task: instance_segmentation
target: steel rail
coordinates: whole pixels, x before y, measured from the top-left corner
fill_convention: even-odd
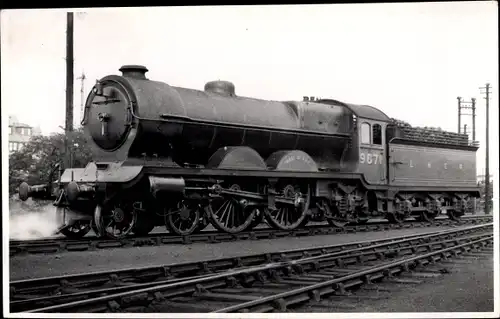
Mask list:
[[[116,300],[124,301],[136,298],[138,296],[143,299],[148,299],[151,294],[153,294],[153,299],[161,299],[165,296],[161,292],[166,292],[169,297],[180,295],[196,291],[199,286],[208,285],[212,288],[219,286],[226,286],[228,280],[233,279],[239,276],[247,277],[262,272],[275,272],[278,270],[293,271],[293,269],[302,269],[306,265],[313,267],[318,267],[318,263],[325,263],[329,266],[333,265],[340,260],[344,259],[348,260],[361,261],[367,256],[383,256],[384,252],[375,248],[385,248],[385,253],[405,251],[413,255],[420,248],[432,250],[435,244],[441,244],[446,243],[457,244],[462,241],[470,241],[471,237],[441,241],[436,243],[421,243],[408,247],[399,247],[393,248],[395,243],[381,244],[360,248],[352,249],[348,251],[341,251],[318,256],[308,257],[297,260],[270,263],[265,265],[246,267],[239,269],[234,269],[221,273],[210,276],[193,279],[192,277],[180,282],[165,284],[157,284],[154,286],[100,297],[90,298],[42,308],[31,310],[27,312],[57,312],[75,310],[80,310],[83,308],[91,307],[92,311],[96,311],[96,305],[99,305],[98,310],[105,310],[110,304],[117,304]],[[472,238],[483,237],[490,237],[489,233],[475,236]],[[404,239],[399,242],[409,242],[413,239]],[[461,230],[457,230],[454,234],[459,235]],[[430,238],[432,235],[420,236]],[[448,234],[452,234],[451,230]]]
[[[117,240],[89,237],[76,240],[64,238],[56,238],[22,241],[13,239],[9,243],[9,257],[33,254],[49,254],[67,252],[91,251],[105,249],[148,246],[158,246],[172,244],[186,244],[204,242],[213,243],[244,240],[272,239],[276,238],[312,236],[334,234],[340,234],[397,229],[431,227],[455,225],[474,224],[493,221],[492,216],[469,216],[456,221],[445,219],[438,219],[432,222],[424,222],[410,221],[400,224],[390,224],[386,222],[379,222],[338,228],[333,226],[313,225],[305,228],[288,231],[267,228],[254,230],[237,234],[231,234],[214,231],[207,231],[186,236],[180,236],[167,233],[153,234],[140,237],[130,237]]]
[[[150,266],[146,267],[86,273],[12,281],[10,284],[11,296],[21,300],[22,295],[39,296],[44,294],[51,295],[60,293],[64,294],[64,291],[89,286],[95,287],[99,285],[126,283],[131,284],[130,280],[149,281],[179,278],[223,270],[233,267],[239,267],[257,265],[285,259],[290,260],[311,256],[324,255],[329,253],[370,246],[383,243],[388,244],[392,242],[398,243],[402,240],[414,240],[424,236],[438,236],[445,239],[450,232],[463,235],[491,228],[491,224],[464,227],[459,229],[434,231],[421,234],[414,234],[402,236],[397,236],[375,240],[350,242],[342,244],[328,245],[288,250],[276,253],[265,253],[234,257],[166,265]]]
[[[28,240],[10,240],[10,245],[14,247],[17,246],[21,246],[43,244],[55,244],[61,242],[69,244],[79,244],[84,241],[99,241],[105,243],[123,242],[126,240],[116,240],[105,238],[99,238],[94,235],[90,236],[87,236],[80,239],[72,239],[64,237],[56,237]],[[225,235],[230,235],[229,238],[239,234],[231,234],[220,232],[216,230],[210,230],[200,233],[184,236],[180,236],[167,232],[153,233],[146,236],[136,236],[132,235],[124,239],[149,239],[157,237],[170,237],[169,240],[172,243],[188,243],[193,241],[185,239],[194,238],[202,236],[218,236],[222,235],[225,237],[229,237]],[[337,227],[326,225],[310,225],[305,228],[300,230],[321,230],[324,228],[335,228]],[[275,230],[269,227],[261,228],[250,231],[240,232],[244,237],[250,233],[273,231]],[[388,225],[388,222],[373,222],[362,226]],[[439,222],[444,221],[449,219],[438,219]],[[405,223],[416,223],[416,221],[408,221]],[[354,227],[350,225],[344,228]],[[289,234],[290,231],[283,231]],[[178,239],[182,239],[179,242]]]
[[[418,262],[431,258],[435,256],[448,258],[445,254],[463,248],[486,243],[493,241],[493,235],[488,236],[466,243],[450,247],[409,258],[403,258],[399,261],[386,263],[381,265],[377,265],[368,269],[360,271],[355,271],[344,276],[286,292],[270,296],[213,311],[217,313],[223,313],[239,311],[249,312],[249,308],[260,306],[272,302],[271,310],[275,310],[277,305],[281,311],[286,311],[287,304],[286,299],[305,293],[313,294],[307,298],[319,298],[323,295],[339,290],[343,292],[345,288],[370,282],[375,279],[379,279],[392,276],[405,271],[409,271],[411,263]],[[354,280],[350,285],[345,284]],[[330,287],[330,289],[322,290],[322,289]],[[431,262],[436,262],[433,258]],[[267,310],[261,308],[260,311]]]
[[[493,217],[484,215],[478,216],[469,215],[467,216],[462,216],[459,221],[453,221],[446,217],[437,218],[431,222],[421,222],[414,220],[407,220],[400,224],[391,224],[387,221],[370,221],[366,224],[360,225],[348,225],[343,228],[347,228],[355,226],[359,227],[368,226],[384,226],[400,228],[401,227],[409,227],[404,224],[414,224],[423,223],[428,225],[436,223],[438,226],[442,222],[447,222],[458,223],[461,221],[475,223],[473,222],[491,221]],[[20,239],[10,239],[10,244],[15,246],[20,245],[20,246],[33,244],[48,243],[53,244],[57,242],[74,243],[79,243],[86,240],[98,240],[109,243],[118,241],[120,241],[106,238],[98,238],[95,234],[78,239],[67,238],[63,236],[38,239],[18,240]],[[203,234],[200,233],[187,236],[180,236],[167,232],[152,233],[145,236],[138,236],[132,235],[125,239],[141,239],[153,237],[169,236],[170,237],[186,237],[198,235],[220,235],[218,234],[234,236],[239,234],[234,234],[222,233],[216,230],[209,230],[207,231],[203,231]],[[333,226],[323,224],[319,225],[309,225],[302,229],[297,229],[293,231],[304,230],[328,228],[338,228]],[[250,231],[241,232],[241,234],[248,234],[252,232],[276,230],[267,226]],[[292,231],[283,231],[287,233],[292,232]],[[339,231],[343,231],[341,227]]]
[[[196,293],[200,289],[205,289],[198,283],[194,289],[187,289],[187,290],[180,288],[180,293],[179,291],[168,293],[169,297],[174,297],[177,295],[182,295],[187,292],[191,292]],[[129,303],[135,299],[144,299],[145,296],[143,292],[142,294],[136,294],[132,296],[122,296],[120,299],[122,302]],[[216,283],[212,282],[208,284],[213,286],[210,288],[217,288],[217,286],[227,286],[227,283],[222,282]],[[110,304],[114,308],[119,308],[119,304],[112,300]],[[432,250],[432,246],[426,245],[421,245],[421,247],[426,248]],[[258,271],[263,271],[260,269],[248,269],[253,272]],[[228,274],[232,277],[234,275],[238,275],[238,273],[233,272]],[[457,243],[457,240],[449,240],[448,242],[453,243]],[[347,256],[340,255],[335,257],[347,258]],[[100,309],[106,309],[106,305],[102,305]],[[489,235],[482,235],[485,237],[492,237]],[[356,259],[364,255],[357,255]],[[275,272],[275,269],[270,270]],[[39,312],[36,309],[35,312]],[[476,237],[472,237],[475,239]],[[147,299],[147,293],[146,296]]]

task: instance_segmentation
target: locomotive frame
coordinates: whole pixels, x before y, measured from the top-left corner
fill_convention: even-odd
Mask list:
[[[54,204],[63,217],[60,233],[72,238],[84,236],[92,228],[99,235],[120,239],[130,234],[145,235],[156,226],[164,224],[173,234],[186,235],[201,230],[210,223],[222,232],[235,233],[252,229],[265,220],[273,228],[287,230],[305,226],[309,221],[325,222],[341,228],[348,223],[363,223],[372,218],[386,218],[395,224],[411,216],[423,221],[431,221],[444,210],[450,219],[457,219],[466,212],[469,198],[480,196],[472,175],[475,170],[475,153],[479,147],[465,143],[426,142],[407,138],[386,114],[371,106],[350,104],[330,99],[296,102],[274,102],[236,97],[233,83],[222,81],[207,82],[204,95],[198,91],[172,87],[146,79],[144,75],[147,69],[141,66],[123,66],[123,76],[110,75],[98,81],[87,99],[83,124],[93,148],[94,160],[85,167],[59,170],[58,182],[45,185],[30,186],[23,182],[19,188],[20,199],[47,197],[55,198]],[[255,125],[257,111],[250,110],[241,120],[237,115],[227,115],[230,121],[214,121],[211,114],[203,108],[211,103],[229,111],[233,104],[243,103],[268,110],[285,110],[283,123],[282,127]],[[440,179],[432,179],[437,164],[446,169],[454,167],[453,173],[443,173]],[[425,154],[429,160],[426,170],[414,153]],[[188,114],[189,110],[206,114],[204,118],[194,118]],[[146,116],[139,113],[142,109],[158,117]],[[419,165],[419,176],[415,176],[415,165]],[[73,216],[66,221],[68,211]],[[163,111],[167,104],[169,113]]]

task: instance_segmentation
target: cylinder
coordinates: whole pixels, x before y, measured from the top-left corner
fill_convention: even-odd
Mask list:
[[[172,193],[183,194],[185,189],[185,182],[183,178],[171,178],[165,177],[149,176],[150,188],[151,192],[156,199],[159,193],[165,193],[163,192]]]

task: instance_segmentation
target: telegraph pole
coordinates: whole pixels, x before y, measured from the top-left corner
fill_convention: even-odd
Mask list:
[[[476,100],[475,98],[471,98],[472,106],[472,141],[476,142],[476,128],[475,124],[476,112]]]
[[[70,149],[68,138],[73,130],[73,107],[74,109],[73,100],[73,80],[74,76],[73,71],[73,63],[74,65],[73,56],[73,21],[74,17],[72,12],[67,12],[67,21],[66,44],[66,117],[65,130],[66,136],[65,140],[66,162],[66,168],[70,168],[72,164]]]
[[[463,101],[461,97],[457,97],[458,103],[458,134],[462,133],[461,130],[462,116],[472,116],[472,141],[475,141],[476,135],[475,119],[476,115],[476,99],[471,97],[471,101]],[[464,109],[469,109],[473,112],[471,113],[464,113],[462,110]],[[463,134],[467,134],[467,133],[464,128],[464,130]]]
[[[489,166],[489,103],[490,85],[488,82],[485,87],[479,88],[487,91],[480,93],[486,95],[485,99],[486,101],[486,152],[485,175],[485,214],[489,214],[490,198],[489,193],[490,195]]]

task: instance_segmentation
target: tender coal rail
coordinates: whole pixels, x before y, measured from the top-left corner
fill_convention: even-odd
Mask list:
[[[264,282],[275,280],[279,277],[286,278],[279,285],[288,285],[288,290],[293,288],[287,280],[292,280],[297,274],[308,273],[334,267],[337,272],[345,271],[343,267],[358,263],[377,261],[403,255],[431,251],[448,245],[456,245],[469,242],[479,238],[489,238],[492,231],[492,223],[453,230],[434,232],[426,234],[391,238],[375,242],[359,242],[341,245],[319,247],[275,253],[182,264],[123,270],[112,272],[95,273],[11,282],[11,311],[73,312],[132,311],[137,307],[144,308],[149,312],[159,304],[166,312],[187,311],[179,306],[185,302],[177,299],[199,297],[201,292],[210,298],[223,295],[216,289],[228,289],[227,296],[231,289],[241,290],[242,298],[247,298],[259,290],[246,287],[255,282]],[[305,281],[326,279],[324,274],[320,276],[313,276]],[[187,301],[184,308],[194,304]],[[217,308],[209,307],[208,312]]]
[[[343,228],[321,225],[315,225],[291,231],[281,231],[269,228],[260,229],[236,234],[231,234],[214,231],[207,231],[187,236],[178,236],[166,233],[152,234],[145,237],[131,237],[117,240],[89,237],[78,240],[71,240],[63,238],[56,238],[24,241],[16,240],[11,240],[9,246],[10,256],[33,254],[46,254],[77,251],[90,251],[104,249],[149,246],[156,246],[172,244],[186,244],[203,242],[213,243],[244,240],[272,239],[286,237],[294,237],[363,232],[397,229],[474,224],[479,224],[493,221],[493,216],[466,216],[457,221],[446,219],[437,219],[432,222],[425,222],[409,221],[399,224],[392,224],[385,222],[379,222],[362,225],[347,226]]]

